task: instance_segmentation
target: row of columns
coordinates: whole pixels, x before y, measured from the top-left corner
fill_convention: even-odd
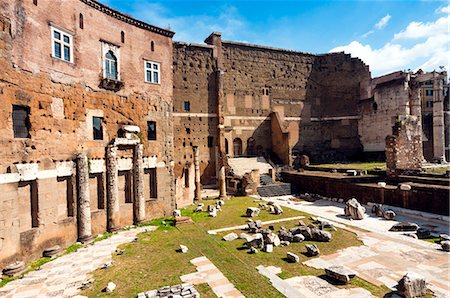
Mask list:
[[[89,183],[89,165],[87,156],[84,154],[79,154],[76,159],[77,179],[77,216],[78,238],[79,242],[87,242],[92,239],[91,215]],[[106,192],[107,230],[111,232],[120,229],[120,209],[118,183],[117,146],[113,145],[108,145],[106,149]],[[133,147],[133,207],[133,220],[134,224],[142,223],[145,219],[144,175],[143,158],[143,145],[139,144]]]

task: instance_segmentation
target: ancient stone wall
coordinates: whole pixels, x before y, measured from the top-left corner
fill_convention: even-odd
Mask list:
[[[45,249],[55,244],[65,246],[79,239],[103,232],[107,227],[108,202],[106,177],[108,168],[105,163],[105,147],[116,139],[128,140],[121,135],[123,126],[128,123],[140,129],[130,142],[143,145],[141,164],[143,177],[134,178],[135,164],[133,146],[121,146],[117,153],[117,193],[120,216],[117,220],[119,226],[134,224],[135,195],[143,192],[146,219],[168,215],[175,206],[173,173],[172,74],[172,43],[170,31],[147,27],[138,22],[133,25],[107,14],[112,12],[102,6],[98,9],[86,3],[97,3],[85,0],[61,2],[40,1],[35,6],[32,1],[16,1],[2,2],[0,9],[0,148],[2,154],[0,161],[0,223],[0,268],[8,262],[36,257]],[[124,85],[116,92],[99,88],[103,71],[102,40],[115,44],[120,50],[120,80]],[[51,23],[73,34],[73,62],[68,62],[52,57]],[[28,137],[19,138],[14,136],[13,105],[27,108]],[[160,84],[144,83],[144,59],[160,63]],[[76,155],[82,153],[87,159],[87,175],[81,179],[76,167]],[[93,116],[102,117],[103,139],[94,140]],[[156,140],[149,140],[147,132],[148,121],[156,122]],[[90,222],[82,227],[84,235],[80,235],[80,220]],[[79,28],[79,14],[83,14],[83,29]],[[86,187],[82,193],[79,185],[82,181]],[[88,217],[80,215],[80,206]],[[80,205],[80,196],[83,192],[84,202]],[[144,187],[133,190],[136,183]],[[120,32],[124,32],[123,43]]]

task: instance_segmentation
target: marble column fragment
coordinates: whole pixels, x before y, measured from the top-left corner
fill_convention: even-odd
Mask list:
[[[83,242],[87,242],[92,239],[91,218],[90,202],[89,179],[89,168],[88,159],[85,154],[80,154],[76,157],[77,179],[77,217],[78,237],[78,241]]]
[[[201,191],[200,172],[200,167],[199,152],[199,148],[196,146],[193,147],[194,153],[194,157],[195,177],[195,195],[194,199],[197,200],[201,200]]]
[[[113,145],[108,145],[106,151],[106,175],[107,209],[107,228],[109,232],[114,231],[120,229],[120,214],[119,209],[118,186],[118,176],[117,153],[117,147]]]
[[[134,224],[142,223],[145,219],[145,207],[144,184],[144,177],[143,154],[143,144],[139,144],[135,146],[133,154],[133,175],[134,179],[133,183],[134,187],[133,211],[134,219]]]

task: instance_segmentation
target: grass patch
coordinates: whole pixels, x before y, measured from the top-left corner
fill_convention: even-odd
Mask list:
[[[101,235],[103,236],[97,237],[92,241],[92,243],[96,243],[96,242],[104,240],[111,237],[114,234],[110,232],[106,232]]]
[[[192,216],[194,223],[174,227],[173,218],[153,220],[147,224],[159,226],[158,230],[139,234],[139,242],[121,245],[126,253],[120,256],[113,256],[113,265],[108,269],[94,271],[95,280],[91,287],[80,294],[91,297],[106,296],[101,290],[112,280],[117,286],[116,290],[107,296],[122,297],[132,297],[141,292],[181,283],[180,276],[195,272],[196,268],[190,263],[191,259],[205,255],[246,297],[284,297],[268,281],[265,277],[257,272],[256,266],[261,265],[267,266],[271,265],[281,267],[283,271],[280,275],[284,278],[301,275],[323,275],[325,271],[312,268],[299,263],[294,264],[288,263],[284,260],[287,251],[291,251],[299,255],[301,262],[309,259],[301,253],[306,251],[304,245],[310,242],[294,243],[287,247],[276,247],[272,253],[247,254],[247,249],[242,249],[245,240],[238,240],[227,242],[221,240],[224,234],[214,235],[207,234],[208,230],[245,224],[246,220],[245,213],[247,207],[259,205],[253,198],[241,197],[227,200],[216,218],[208,217],[206,212],[198,213],[193,213],[194,207],[190,207],[182,210],[182,215]],[[361,244],[354,233],[339,229],[331,232],[334,239],[328,243],[317,243],[323,255],[332,253],[339,249]],[[310,222],[308,214],[285,208],[282,216],[273,215],[262,209],[259,216],[253,219],[269,220],[304,215],[303,220],[306,224]],[[202,297],[215,297],[206,283],[196,286]],[[367,284],[361,282],[362,286],[374,293],[385,293],[386,289]],[[297,225],[297,221],[289,221],[273,225],[278,229],[282,224],[287,228]],[[189,250],[186,254],[176,252],[180,244],[188,246]],[[205,210],[210,203],[214,205],[215,201],[204,200]]]
[[[421,240],[432,243],[436,244],[440,244],[441,240],[440,237],[434,237],[430,238],[420,239]]]
[[[83,247],[83,244],[79,243],[75,243],[66,248],[65,253],[66,254],[68,254],[74,252]]]

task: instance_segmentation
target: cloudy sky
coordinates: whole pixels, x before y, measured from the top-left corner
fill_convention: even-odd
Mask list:
[[[369,65],[374,77],[397,70],[416,70],[420,68],[430,72],[444,65],[448,71],[450,67],[450,34],[449,30],[450,10],[448,1],[413,0],[405,1],[398,0],[384,1],[314,1],[286,0],[282,1],[232,0],[211,0],[207,1],[173,0],[152,1],[148,0],[100,0],[105,4],[147,22],[177,32],[173,40],[201,43],[213,31],[221,31],[223,39],[284,48],[301,51],[316,53],[343,51],[360,58]]]

